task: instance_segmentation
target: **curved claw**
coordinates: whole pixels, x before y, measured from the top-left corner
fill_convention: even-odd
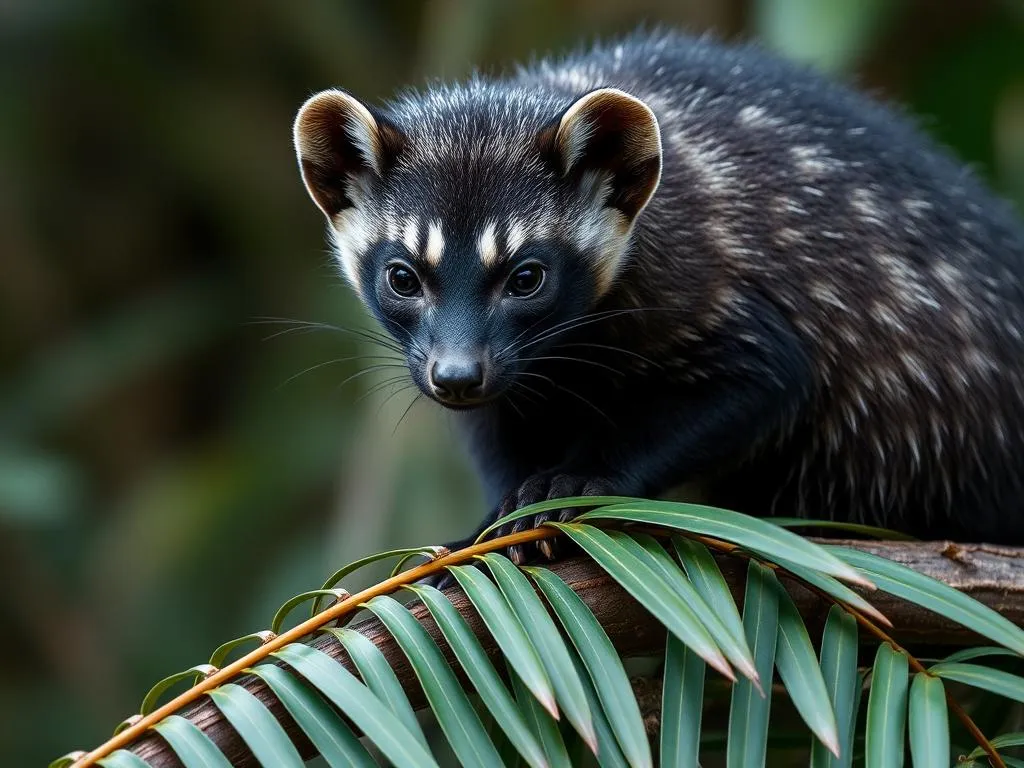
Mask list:
[[[545,539],[537,542],[537,547],[544,558],[550,561],[556,560],[556,550],[554,541],[550,539]]]
[[[529,478],[509,493],[480,530],[515,510],[537,502],[573,496],[609,495],[615,492],[616,483],[600,477],[559,473],[540,473]],[[564,552],[566,544],[560,539],[542,539],[508,547],[506,554],[517,565],[524,565],[532,561],[542,560],[551,561],[558,559]],[[506,524],[490,532],[486,538],[494,539],[535,528],[551,520],[568,523],[586,508],[564,508],[541,513]],[[444,583],[451,585],[453,579],[449,576]],[[466,541],[475,542],[475,537]]]
[[[527,557],[524,545],[513,545],[508,548],[508,557],[517,566],[523,565],[527,563]]]

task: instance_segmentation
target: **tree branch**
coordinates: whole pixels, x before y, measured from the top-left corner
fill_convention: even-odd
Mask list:
[[[1024,627],[1024,549],[975,544],[882,542],[850,541],[843,544],[894,560],[950,585],[1001,613],[1014,623]],[[661,625],[589,559],[575,558],[550,566],[588,605],[622,656],[651,656],[662,652],[665,632]],[[866,596],[894,625],[891,635],[905,647],[914,648],[980,644],[978,635],[933,613],[877,591]],[[253,755],[207,697],[181,712],[204,731],[235,766],[256,765]],[[353,625],[379,647],[394,669],[415,708],[425,706],[423,694],[408,663],[392,637],[375,618]],[[244,675],[237,681],[253,692],[282,724],[304,756],[313,756],[313,748],[275,697],[259,679]],[[813,636],[819,634],[831,604],[793,581],[788,583],[790,591]],[[155,768],[181,765],[162,738],[152,733],[132,744],[131,749]],[[472,607],[456,586],[447,593],[493,660],[499,657],[497,646]],[[737,557],[718,556],[718,561],[739,605],[745,582],[745,562]],[[433,620],[420,604],[412,609],[458,673],[465,686],[466,682]],[[340,643],[323,635],[309,642],[355,672]]]

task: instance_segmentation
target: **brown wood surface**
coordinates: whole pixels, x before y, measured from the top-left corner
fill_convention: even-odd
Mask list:
[[[1019,626],[1024,626],[1024,549],[975,544],[878,542],[852,541],[844,544],[905,564],[915,570],[949,584],[1001,613]],[[664,630],[645,610],[587,558],[576,558],[553,564],[553,568],[590,607],[622,656],[656,655],[664,645]],[[935,614],[876,591],[867,596],[893,623],[892,637],[912,649],[983,644],[976,634]],[[253,766],[256,760],[216,707],[205,696],[182,713],[206,733],[234,765]],[[364,619],[354,626],[377,645],[394,668],[414,707],[424,706],[423,694],[399,647],[376,619]],[[237,681],[253,692],[282,723],[305,757],[314,754],[310,744],[262,681],[245,675]],[[831,604],[796,583],[787,583],[813,637],[819,633]],[[152,734],[135,742],[131,749],[156,768],[181,765],[161,737]],[[496,644],[457,587],[447,593],[493,659],[498,655]],[[720,555],[719,562],[739,605],[743,591],[745,562],[739,558]],[[350,661],[338,642],[326,636],[309,641],[354,672]],[[414,613],[443,650],[450,664],[454,662],[450,651],[424,607],[415,606]],[[862,634],[864,642],[873,642]]]

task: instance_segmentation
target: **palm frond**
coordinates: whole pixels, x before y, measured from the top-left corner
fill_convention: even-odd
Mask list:
[[[838,727],[833,705],[813,647],[802,618],[788,593],[780,585],[778,600],[778,635],[776,645],[775,665],[783,684],[789,692],[793,703],[804,721],[815,736],[837,758],[840,753]]]
[[[230,768],[230,763],[200,728],[182,716],[172,715],[152,726],[169,744],[186,768]],[[290,676],[285,675],[285,679],[292,680]]]
[[[912,758],[915,765],[927,766],[932,765],[943,765],[948,762],[950,749],[949,724],[945,690],[941,679],[920,671],[915,675],[910,688],[909,701],[909,733]]]
[[[596,699],[606,716],[618,746],[631,765],[645,768],[653,764],[640,712],[632,693],[628,678],[614,647],[586,604],[557,576],[544,568],[526,568],[527,572],[531,575],[562,625],[578,654],[578,666],[584,669],[597,693],[587,693],[591,711],[600,714],[593,705]]]
[[[749,563],[744,600],[743,621],[746,637],[753,651],[758,675],[766,681],[770,679],[776,651],[778,619],[778,597],[780,593],[776,578],[772,570],[751,559]],[[729,715],[727,751],[727,767],[732,768],[765,764],[769,717],[772,700],[764,691],[759,691],[750,680],[742,679],[733,686]]]
[[[264,664],[251,669],[250,673],[262,679],[281,702],[309,740],[330,765],[341,765],[356,768],[372,768],[377,765],[358,738],[335,710],[331,708],[323,698],[282,668],[272,664]],[[217,753],[221,763],[212,757],[204,744],[197,766],[206,765],[214,768],[227,765],[227,761]],[[172,716],[163,723],[176,719],[183,720],[177,716]]]
[[[866,768],[896,767],[902,765],[905,747],[904,734],[907,711],[909,661],[907,655],[884,643],[879,646],[872,671],[867,715],[866,736]]]
[[[858,675],[858,635],[856,621],[851,615],[838,606],[832,606],[821,638],[820,667],[830,701],[835,714],[839,737],[838,754],[831,752],[821,741],[813,740],[811,747],[811,768],[848,768],[852,762],[852,745],[857,711],[856,698],[860,691],[861,681]]]
[[[410,586],[414,594],[422,600],[437,624],[443,636],[495,722],[521,757],[533,768],[540,768],[546,764],[543,750],[488,657],[463,617],[440,591],[430,586]],[[553,703],[553,692],[550,696]]]
[[[663,675],[662,698],[662,716],[660,740],[660,764],[678,766],[682,768],[699,768],[704,684],[706,672],[706,666],[700,657],[675,637],[670,635],[667,639]]]
[[[223,745],[179,712],[203,696],[230,723],[245,752],[267,765],[299,765],[303,757],[273,711],[283,711],[330,766],[374,766],[371,746],[397,767],[440,765],[415,710],[428,708],[460,764],[488,765],[520,760],[533,768],[587,764],[648,768],[653,765],[652,738],[610,630],[616,613],[592,601],[581,584],[560,577],[556,566],[516,566],[500,553],[515,544],[563,535],[575,542],[597,570],[639,604],[668,635],[661,647],[644,646],[662,664],[657,747],[661,765],[697,766],[702,755],[724,749],[728,766],[760,765],[779,743],[804,745],[814,768],[851,765],[854,751],[863,746],[866,766],[898,766],[908,745],[916,765],[949,764],[950,717],[963,724],[979,746],[966,760],[1008,766],[1014,758],[999,753],[1020,743],[1014,734],[989,740],[950,694],[946,681],[1024,702],[1024,678],[987,663],[1024,656],[1024,630],[957,590],[897,563],[850,546],[815,543],[768,521],[697,505],[611,497],[561,500],[556,504],[592,507],[572,523],[555,523],[449,553],[439,547],[414,547],[366,557],[339,570],[321,586],[284,603],[270,629],[221,645],[209,661],[159,681],[145,698],[142,711],[99,749],[60,757],[52,766],[143,765],[139,740],[151,728],[186,766],[231,764]],[[863,593],[876,588],[962,624],[998,645],[958,652],[927,667],[887,634],[888,620]],[[831,604],[818,652],[795,600],[794,583]],[[353,596],[337,584],[358,568],[384,559],[396,561],[390,578]],[[881,641],[867,686],[856,659],[861,630]],[[706,730],[706,710],[725,691],[729,702],[723,732]],[[419,581],[448,568],[459,587],[442,592]],[[807,727],[801,732],[768,726],[792,707]],[[312,600],[313,616],[276,635],[299,605]],[[160,706],[166,690],[183,681],[196,681],[189,690]],[[218,670],[232,651],[253,642],[260,646]],[[861,693],[868,687],[866,724],[857,732]],[[482,641],[487,638],[504,663],[496,667]],[[351,623],[362,610],[374,615],[377,622]],[[744,590],[742,615],[732,597],[737,586]],[[746,578],[730,565],[728,579],[720,566],[746,563]],[[534,514],[545,502],[514,514]],[[614,636],[628,645],[628,630]],[[426,561],[403,570],[417,556]],[[321,609],[325,595],[336,601]]]
[[[347,628],[330,627],[323,630],[327,634],[332,636],[341,643],[365,684],[427,749],[428,743],[413,709],[393,669],[378,647],[360,632]]]
[[[247,744],[260,764],[280,766],[284,768],[302,767],[303,762],[296,748],[279,723],[253,694],[243,687],[234,683],[229,683],[212,690],[207,694]]]
[[[472,705],[440,651],[422,626],[401,603],[390,597],[381,595],[372,599],[366,605],[390,631],[404,652],[424,691],[426,698],[455,754],[463,765],[497,765],[500,761],[497,751]]]
[[[515,675],[510,665],[509,676],[516,699],[524,714],[533,734],[541,743],[547,763],[554,768],[571,768],[572,764],[565,742],[559,730],[557,722],[547,709],[542,706],[526,687],[519,676]]]
[[[835,547],[836,554],[872,579],[880,589],[953,620],[1023,656],[1024,654],[1024,631],[997,612],[960,592],[954,588],[918,573],[908,567],[869,553],[844,547]]]
[[[705,662],[731,680],[736,680],[733,671],[718,645],[690,607],[671,587],[650,563],[649,558],[641,558],[607,533],[593,526],[577,524],[555,524],[564,531],[614,579],[663,623],[669,631],[698,653]]]
[[[524,628],[529,639],[536,649],[555,691],[556,699],[562,712],[595,755],[597,751],[596,735],[583,682],[575,667],[572,652],[565,642],[533,587],[521,571],[502,555],[492,553],[482,557],[505,598]]]
[[[366,687],[330,657],[318,650],[299,644],[291,644],[273,654],[316,688],[357,726],[388,759],[397,766],[437,766],[428,750],[391,710]]]
[[[538,652],[527,635],[526,630],[516,617],[511,606],[505,601],[499,589],[479,571],[463,566],[457,566],[449,569],[488,627],[515,673],[549,713],[557,719],[560,715],[552,684]]]

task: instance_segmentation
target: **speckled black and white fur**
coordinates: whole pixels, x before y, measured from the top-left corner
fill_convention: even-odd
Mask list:
[[[533,501],[579,494],[659,495],[682,483],[694,483],[705,502],[759,515],[778,514],[870,522],[928,537],[1024,543],[1024,228],[1012,210],[900,115],[835,83],[751,47],[730,47],[669,33],[639,35],[558,61],[543,60],[506,78],[433,87],[373,109],[340,90],[317,94],[304,105],[296,122],[296,144],[307,189],[328,218],[341,267],[368,307],[406,351],[411,375],[425,394],[455,408],[493,503],[491,518]],[[440,364],[483,371],[459,399],[433,380]]]

